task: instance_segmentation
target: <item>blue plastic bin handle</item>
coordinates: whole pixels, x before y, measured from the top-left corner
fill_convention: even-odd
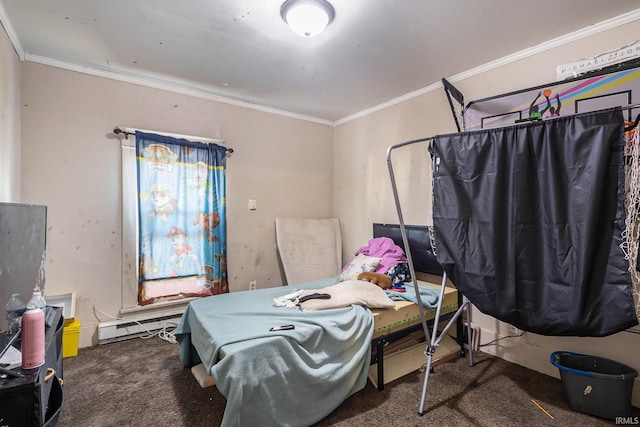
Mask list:
[[[589,377],[591,376],[591,372],[570,368],[559,364],[556,360],[556,355],[561,354],[568,354],[578,356],[586,356],[586,355],[578,353],[566,351],[556,351],[551,354],[550,359],[551,364],[561,370],[572,373]]]

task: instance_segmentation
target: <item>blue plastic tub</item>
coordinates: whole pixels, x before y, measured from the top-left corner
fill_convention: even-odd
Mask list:
[[[638,374],[637,370],[618,362],[604,358],[565,351],[557,351],[551,354],[550,360],[553,365],[559,368],[564,394],[571,409],[588,414],[608,419],[630,416],[632,395],[633,383]]]

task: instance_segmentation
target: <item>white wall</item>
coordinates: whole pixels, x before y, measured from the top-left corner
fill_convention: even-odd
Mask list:
[[[0,202],[19,202],[20,192],[20,105],[21,65],[17,54],[3,27],[0,26]]]
[[[337,126],[334,132],[334,213],[341,219],[344,232],[344,262],[371,237],[371,222],[398,222],[386,165],[386,150],[390,145],[443,133],[456,132],[455,125],[442,88],[402,103]],[[455,82],[455,86],[462,91],[468,101],[556,81],[555,68],[557,64],[576,60],[614,50],[637,40],[640,33],[640,21],[631,23],[575,41]],[[546,337],[528,333],[519,338],[501,340],[483,350],[524,366],[558,377],[558,370],[549,363],[550,352],[557,350],[568,350],[611,358],[640,370],[640,335],[623,332],[604,338],[568,338]],[[431,173],[425,146],[397,152],[394,162],[394,170],[399,186],[405,224],[432,224],[430,200],[431,189],[429,179]],[[509,326],[475,310],[472,316],[473,323],[481,328],[481,341],[485,343],[510,334]],[[640,382],[636,381],[634,405],[640,406]]]
[[[223,138],[234,151],[227,161],[228,255],[228,277],[231,291],[245,290],[254,279],[258,288],[282,285],[283,280],[275,246],[275,216],[282,215],[316,218],[329,217],[332,213],[332,130],[329,126],[136,85],[25,61],[22,65],[22,152],[21,197],[23,202],[48,205],[47,260],[47,295],[77,292],[76,318],[81,322],[80,347],[96,344],[96,324],[113,319],[101,314],[94,315],[93,307],[116,317],[121,306],[121,169],[119,141],[111,133],[117,125],[182,134]],[[248,198],[257,198],[258,211],[248,211]]]

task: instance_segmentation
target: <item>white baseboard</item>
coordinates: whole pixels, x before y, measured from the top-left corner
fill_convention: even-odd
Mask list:
[[[183,313],[184,309],[177,309],[179,310],[168,311],[161,313],[155,313],[134,318],[121,319],[99,323],[98,326],[98,344],[104,344],[147,335],[162,329],[170,325],[177,326]]]

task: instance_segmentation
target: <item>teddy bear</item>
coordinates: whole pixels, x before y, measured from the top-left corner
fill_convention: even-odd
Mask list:
[[[357,280],[361,280],[370,282],[375,284],[383,289],[387,289],[392,286],[392,282],[391,278],[387,275],[381,273],[369,272],[364,272],[357,275]]]

